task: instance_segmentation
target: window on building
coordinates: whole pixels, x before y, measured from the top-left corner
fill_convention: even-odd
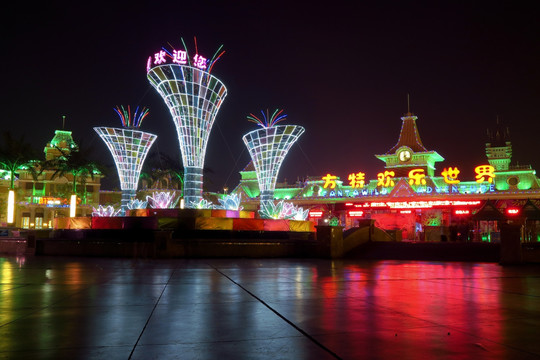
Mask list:
[[[21,227],[27,229],[30,227],[30,213],[28,212],[24,212],[22,215],[21,223]]]
[[[39,214],[41,215],[36,215],[35,220],[35,229],[42,229],[43,227],[43,214]]]

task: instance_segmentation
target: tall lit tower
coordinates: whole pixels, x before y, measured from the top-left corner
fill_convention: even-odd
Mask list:
[[[248,120],[262,127],[244,135],[243,140],[251,156],[256,171],[260,192],[260,202],[273,201],[274,191],[278,173],[282,163],[290,148],[306,130],[302,127],[297,125],[275,125],[286,118],[285,114],[281,115],[283,111],[276,109],[272,115],[266,114],[262,111],[262,120],[251,113]]]
[[[167,51],[163,49],[147,60],[147,77],[151,84],[159,93],[169,109],[176,129],[180,147],[184,169],[184,198],[186,207],[192,207],[202,199],[203,177],[203,170],[208,138],[217,114],[227,94],[226,88],[222,82],[210,73],[214,64],[223,53],[208,60],[197,53],[192,59],[186,51],[178,50]]]
[[[110,151],[115,162],[120,180],[122,195],[121,203],[122,207],[121,213],[124,214],[128,203],[135,198],[142,166],[151,146],[152,146],[157,137],[156,135],[138,130],[143,120],[148,114],[148,110],[144,109],[139,112],[138,106],[133,115],[129,106],[127,110],[123,107],[117,107],[115,110],[119,116],[122,122],[123,128],[103,127],[95,127],[94,129],[106,144]]]

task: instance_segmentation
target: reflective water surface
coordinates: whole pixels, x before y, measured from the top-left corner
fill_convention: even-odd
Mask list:
[[[540,359],[540,265],[504,267],[490,263],[453,263],[398,261],[339,261],[308,259],[243,259],[173,260],[40,257],[1,257],[0,262],[0,358],[13,359],[104,359],[390,359]]]

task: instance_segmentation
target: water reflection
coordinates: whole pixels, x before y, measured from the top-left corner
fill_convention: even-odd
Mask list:
[[[154,347],[193,343],[196,357],[218,358],[223,346],[237,347],[250,354],[252,345],[280,357],[275,347],[294,351],[292,358],[319,358],[321,349],[303,334],[308,334],[343,358],[365,358],[365,354],[376,354],[378,358],[440,358],[442,354],[451,354],[453,358],[470,358],[488,350],[492,358],[504,358],[521,345],[518,334],[528,336],[511,322],[523,318],[533,324],[540,312],[537,302],[540,275],[523,277],[517,269],[506,269],[495,264],[380,261],[364,262],[315,260],[229,260],[206,266],[207,262],[191,262],[198,265],[190,268],[177,261],[168,268],[159,262],[133,263],[111,262],[112,266],[71,259],[21,262],[14,258],[0,259],[0,320],[1,350],[6,351],[24,351],[27,347],[36,349],[108,347],[132,345],[140,338],[139,345]],[[536,342],[528,343],[533,354]]]
[[[431,332],[447,335],[454,331],[473,336],[485,333],[484,327],[488,327],[490,341],[503,341],[504,333],[501,310],[501,292],[495,290],[501,290],[500,278],[496,276],[497,268],[491,265],[435,263],[402,263],[386,262],[359,264],[352,264],[344,262],[334,262],[330,268],[313,267],[313,273],[323,296],[319,302],[314,302],[311,310],[319,314],[318,320],[304,325],[317,332],[340,332],[352,342],[365,342],[366,331],[370,333],[369,338],[377,334],[391,333],[395,336],[417,334],[419,329],[427,329],[421,339],[414,339],[420,342],[419,346],[434,350],[432,357],[437,358],[436,351],[451,351],[466,353],[467,343],[461,344],[461,348],[449,348],[451,342],[443,337],[436,337]],[[374,345],[366,341],[367,350]],[[355,332],[361,332],[356,340]]]

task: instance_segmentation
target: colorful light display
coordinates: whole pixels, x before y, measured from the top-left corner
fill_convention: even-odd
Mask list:
[[[115,109],[121,120],[124,128],[102,127],[95,127],[94,129],[106,144],[112,155],[116,165],[122,191],[122,214],[124,214],[128,203],[135,198],[138,183],[142,166],[150,148],[156,139],[157,135],[141,131],[136,129],[141,125],[143,119],[148,115],[148,110],[144,109],[141,111],[137,108],[132,116],[130,106],[127,111],[122,106]]]
[[[256,171],[260,192],[260,198],[261,204],[265,201],[273,201],[275,185],[277,180],[277,176],[282,163],[290,148],[295,143],[305,130],[303,127],[295,125],[275,125],[279,122],[285,119],[286,115],[281,115],[282,111],[276,110],[271,116],[267,113],[261,111],[263,118],[260,119],[251,113],[247,120],[257,123],[261,128],[248,133],[243,136],[243,140],[251,156]]]
[[[10,189],[8,193],[8,203],[7,220],[8,224],[10,224],[14,223],[15,205],[15,194],[14,190]]]
[[[202,199],[203,169],[208,138],[217,114],[227,94],[226,87],[219,79],[210,74],[213,65],[222,54],[209,60],[197,54],[191,60],[188,54],[178,50],[170,52],[163,49],[158,56],[149,57],[147,67],[147,78],[163,99],[171,114],[177,132],[184,169],[184,196],[186,206],[191,207]],[[167,57],[172,58],[172,63],[167,63]]]
[[[217,200],[220,202],[220,205],[215,205],[214,207],[215,209],[232,210],[238,211],[243,209],[243,206],[239,205],[241,204],[241,195],[235,194],[228,194]]]
[[[173,192],[154,192],[151,196],[147,196],[146,201],[150,208],[157,209],[164,209],[175,208],[178,203],[179,199],[177,197],[175,201],[176,194]]]
[[[92,216],[95,217],[111,217],[118,216],[118,215],[121,211],[121,209],[115,210],[113,206],[108,206],[104,207],[101,205],[99,205],[98,208],[93,208]]]
[[[70,198],[70,217],[75,217],[76,215],[77,197],[77,195],[76,194],[72,194]]]
[[[460,207],[473,206],[477,206],[482,202],[479,200],[426,200],[424,201],[391,201],[373,202],[369,202],[357,204],[347,203],[346,206],[352,206],[356,208],[379,208],[402,209],[427,209],[437,207],[460,206]]]
[[[475,182],[479,184],[486,182],[491,184],[496,176],[494,167],[489,165],[480,165],[475,168]],[[413,168],[408,173],[408,183],[411,185],[427,185],[427,176],[424,169],[420,168]],[[458,178],[460,171],[457,167],[444,168],[441,174],[444,184],[455,185],[461,182]],[[377,174],[377,186],[385,188],[395,186],[395,171],[386,171]],[[348,178],[350,187],[363,189],[366,184],[365,177],[365,173],[361,172],[349,173]],[[337,184],[336,181],[339,178],[335,175],[329,173],[321,178],[324,182],[323,189],[335,189]]]

